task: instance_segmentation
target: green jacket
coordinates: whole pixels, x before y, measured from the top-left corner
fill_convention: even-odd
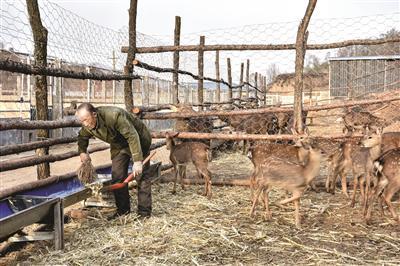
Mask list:
[[[97,107],[97,119],[96,128],[90,129],[82,126],[78,136],[78,149],[80,153],[86,153],[90,137],[95,137],[104,141],[110,144],[111,159],[112,159],[121,152],[124,152],[131,155],[134,161],[139,161],[143,160],[143,153],[148,153],[151,143],[151,135],[145,124],[138,118],[128,113],[128,112],[121,108],[109,106]]]

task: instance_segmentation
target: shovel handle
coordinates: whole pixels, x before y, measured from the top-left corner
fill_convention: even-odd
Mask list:
[[[127,178],[121,183],[117,183],[112,185],[106,186],[102,188],[102,191],[108,191],[120,189],[127,185],[134,177],[134,172],[130,173]],[[149,156],[145,158],[144,162],[143,160],[143,165],[149,162],[152,157],[156,154],[156,151],[152,151]]]

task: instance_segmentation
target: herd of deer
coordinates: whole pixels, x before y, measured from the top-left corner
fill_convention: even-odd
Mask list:
[[[381,127],[376,127],[376,131],[372,133],[364,130],[365,136],[361,141],[357,142],[352,139],[343,141],[332,153],[327,155],[329,164],[329,171],[326,181],[326,191],[334,194],[337,180],[340,176],[341,180],[343,193],[350,198],[347,189],[347,176],[350,172],[353,177],[353,192],[350,205],[354,207],[358,186],[361,193],[361,204],[366,222],[370,221],[374,202],[379,199],[382,214],[384,202],[395,220],[400,224],[400,217],[396,212],[391,201],[394,194],[400,190],[400,132],[390,132],[382,133]],[[279,188],[291,193],[291,197],[280,201],[279,205],[294,202],[295,210],[295,225],[300,228],[300,199],[308,186],[316,190],[313,180],[319,175],[323,152],[318,142],[313,141],[309,134],[305,137],[297,135],[294,144],[266,142],[253,142],[250,151],[250,157],[255,169],[250,178],[252,201],[250,216],[254,215],[255,209],[262,192],[265,209],[265,219],[271,219],[271,213],[269,206],[269,193],[272,188]],[[193,163],[199,176],[205,178],[205,190],[204,195],[211,199],[211,174],[207,167],[210,160],[209,151],[210,147],[201,142],[192,141],[176,144],[173,135],[167,133],[166,137],[168,150],[170,150],[170,159],[175,169],[175,178],[173,193],[175,193],[177,180],[179,179],[184,190],[183,180],[186,176],[186,167],[188,163]],[[368,121],[368,125],[357,123],[345,116],[344,119],[346,127],[352,131],[356,129],[355,124],[363,129],[372,127],[382,121]],[[237,121],[244,118],[236,117],[224,118],[220,119],[227,122],[234,128],[244,125]],[[246,117],[247,121],[251,121],[250,126],[258,120]],[[285,116],[286,123],[292,118]],[[242,131],[248,131],[248,126]],[[269,133],[266,127],[264,133]],[[293,135],[297,133],[292,130]]]

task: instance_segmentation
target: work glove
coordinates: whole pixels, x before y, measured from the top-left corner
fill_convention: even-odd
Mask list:
[[[133,169],[135,177],[139,175],[143,172],[143,162],[141,161],[135,161],[133,165]]]

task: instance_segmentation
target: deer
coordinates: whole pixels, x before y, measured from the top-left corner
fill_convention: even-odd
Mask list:
[[[380,194],[382,199],[388,207],[391,214],[395,221],[400,224],[400,217],[395,210],[391,200],[396,192],[400,191],[400,148],[396,148],[387,151],[380,156],[374,163],[374,174],[378,180],[377,185],[374,190],[367,210],[366,218],[366,222],[368,223],[370,222],[373,203]],[[381,211],[383,217],[383,211],[382,200],[381,202]]]
[[[175,173],[174,186],[172,192],[174,195],[176,192],[176,185],[178,176],[183,190],[185,189],[184,183],[184,179],[186,179],[186,168],[189,163],[193,163],[196,169],[199,178],[203,177],[205,180],[205,188],[204,195],[211,199],[212,194],[211,189],[211,174],[208,168],[208,164],[210,160],[209,147],[205,144],[201,142],[183,142],[179,144],[176,144],[174,139],[179,133],[174,134],[166,133],[166,144],[167,150],[170,150],[170,160],[173,165]]]
[[[388,122],[383,119],[377,117],[367,111],[357,110],[355,111],[351,109],[346,112],[346,114],[342,117],[345,127],[343,130],[345,132],[349,132],[360,131],[364,133],[368,134],[369,130],[375,130],[381,127],[384,127],[388,125]]]
[[[360,186],[360,190],[364,214],[366,213],[370,188],[371,186],[371,175],[373,168],[373,162],[381,155],[382,133],[382,129],[377,129],[376,133],[369,136],[365,139],[361,141],[361,146],[353,141],[346,141],[342,143],[340,149],[331,156],[330,169],[330,173],[328,176],[326,183],[326,187],[328,192],[334,193],[335,184],[337,176],[341,176],[342,180],[342,191],[348,198],[346,177],[349,172],[352,172],[353,176],[353,193],[351,197],[350,207],[355,207],[355,200],[358,186]]]
[[[303,147],[309,145],[309,138],[299,138],[294,145],[281,144],[277,143],[269,142],[259,142],[254,145],[250,148],[249,156],[254,166],[254,170],[250,178],[251,198],[253,197],[255,186],[255,178],[262,165],[269,157],[274,156],[288,161],[293,163],[304,164],[308,155],[308,150]],[[316,191],[316,187],[311,183],[312,188]]]
[[[309,146],[308,149],[308,154],[304,165],[297,164],[272,155],[261,164],[259,169],[255,174],[255,181],[257,185],[257,189],[253,198],[252,206],[250,212],[250,216],[253,216],[257,202],[261,192],[263,192],[265,207],[265,219],[270,220],[272,215],[269,209],[269,197],[268,195],[272,187],[277,187],[292,192],[292,197],[283,200],[278,204],[281,205],[286,204],[290,202],[294,202],[295,208],[295,224],[298,229],[301,225],[299,209],[300,211],[300,199],[307,187],[318,174],[319,174],[322,155],[320,149]]]
[[[343,193],[349,198],[350,197],[347,190],[347,173],[352,169],[350,155],[347,156],[347,161],[343,154],[351,154],[351,149],[359,149],[351,146],[356,144],[351,141],[347,141],[341,143],[340,147],[330,155],[328,159],[329,165],[329,174],[326,183],[325,187],[327,192],[334,194],[335,190],[336,179],[341,176],[341,181],[342,189]],[[400,132],[386,132],[382,134],[381,143],[381,153],[385,153],[387,151],[391,149],[400,147]],[[379,136],[376,136],[378,141],[380,141]]]

